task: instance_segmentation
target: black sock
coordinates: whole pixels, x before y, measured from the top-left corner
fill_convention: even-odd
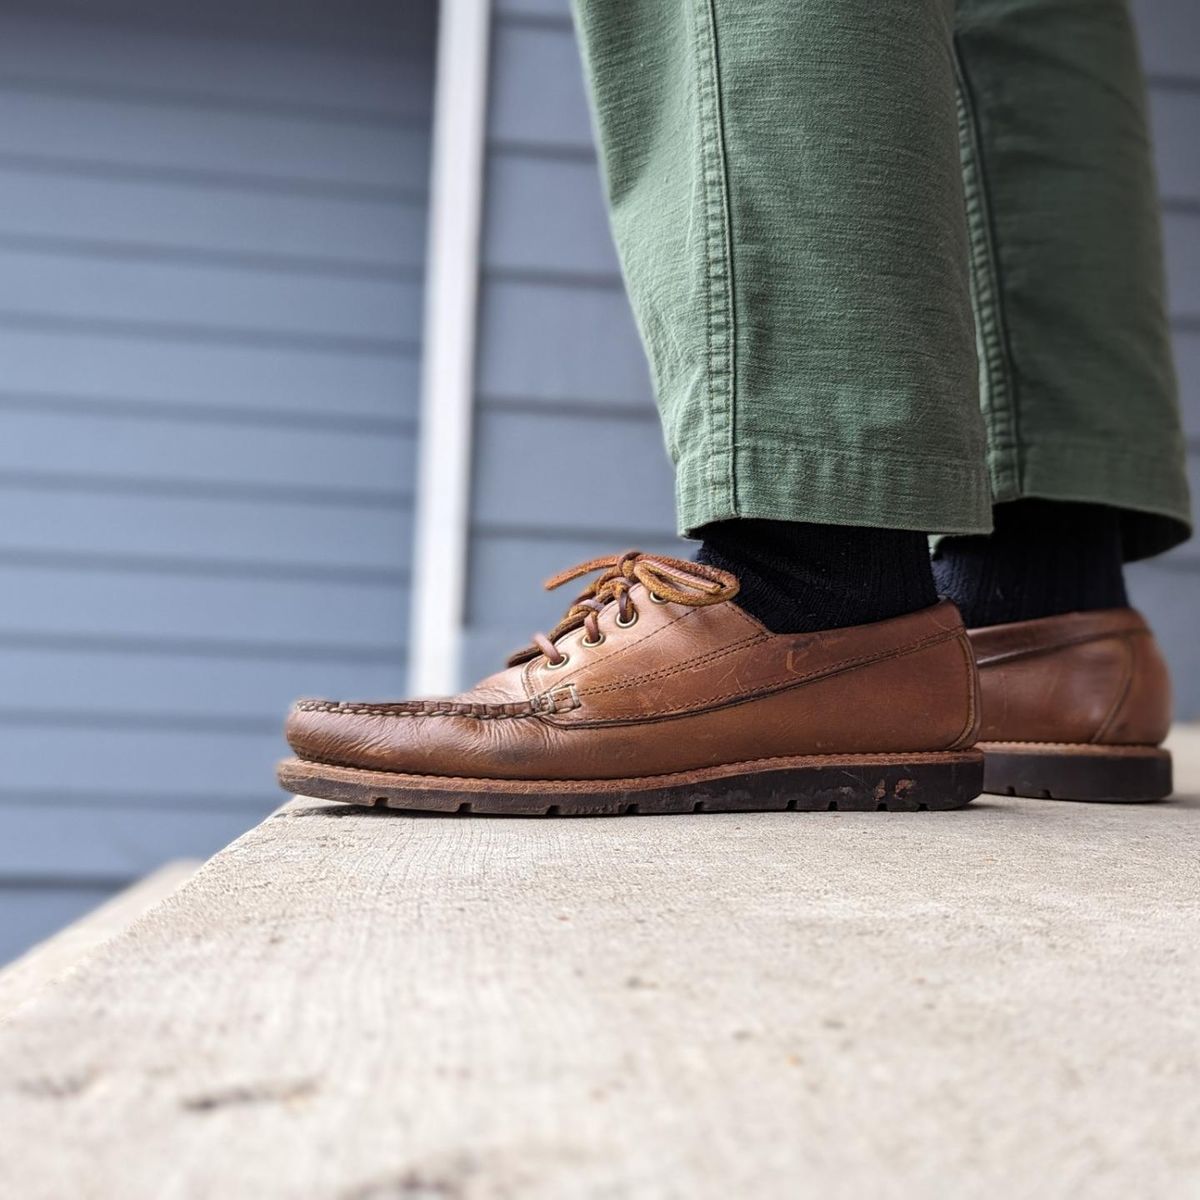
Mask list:
[[[948,537],[941,541],[932,566],[939,592],[955,600],[968,627],[975,627],[1025,620],[1069,612],[1122,607],[1128,605],[1124,582],[1119,510],[1100,505],[1028,499],[998,505],[994,512],[994,531],[991,535]]]
[[[709,524],[700,531],[703,541],[695,560],[734,573],[742,584],[734,602],[775,633],[798,633],[863,624],[900,615],[935,604],[937,597],[930,568],[926,534],[911,531],[814,524],[758,519],[734,519]]]

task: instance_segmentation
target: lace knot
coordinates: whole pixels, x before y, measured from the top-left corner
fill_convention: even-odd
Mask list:
[[[532,644],[509,657],[508,666],[516,666],[543,653],[553,666],[562,665],[567,659],[554,643],[563,635],[581,627],[586,628],[586,642],[595,645],[602,641],[597,616],[609,603],[617,603],[617,623],[626,628],[636,620],[636,609],[629,594],[634,584],[641,583],[654,598],[661,602],[701,607],[722,602],[737,595],[738,579],[729,573],[707,565],[666,556],[645,554],[637,550],[628,550],[618,555],[596,558],[567,569],[545,581],[546,590],[553,590],[591,572],[600,572],[574,600],[561,621],[547,634],[535,634]]]

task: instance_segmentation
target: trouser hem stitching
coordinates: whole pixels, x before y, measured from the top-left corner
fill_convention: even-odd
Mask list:
[[[963,185],[970,250],[970,272],[985,395],[984,414],[988,429],[989,460],[996,499],[1022,491],[1019,421],[1016,384],[1009,341],[995,231],[982,152],[982,137],[970,80],[958,38],[953,43],[960,135]]]
[[[728,495],[731,507],[736,510],[736,481],[734,471],[734,399],[736,383],[734,365],[734,329],[731,239],[715,13],[713,0],[700,0],[702,13],[697,25],[696,47],[698,63],[697,95],[700,112],[705,229],[704,291],[706,312],[706,352],[705,373],[708,395],[706,417],[709,428],[709,477],[711,486],[719,493]]]

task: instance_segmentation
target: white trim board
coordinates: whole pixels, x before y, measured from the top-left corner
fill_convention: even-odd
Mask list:
[[[491,5],[478,0],[441,0],[435,85],[424,334],[415,518],[409,687],[415,695],[436,695],[455,690],[458,680],[467,566],[477,304]]]

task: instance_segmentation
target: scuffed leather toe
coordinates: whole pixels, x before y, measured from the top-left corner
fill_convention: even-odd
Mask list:
[[[504,699],[504,692],[478,690],[455,699],[385,703],[302,700],[293,705],[284,729],[289,743],[299,758],[334,765],[417,774],[456,775],[467,774],[498,778],[519,777],[529,766],[528,734],[546,703],[538,699],[519,701]]]

